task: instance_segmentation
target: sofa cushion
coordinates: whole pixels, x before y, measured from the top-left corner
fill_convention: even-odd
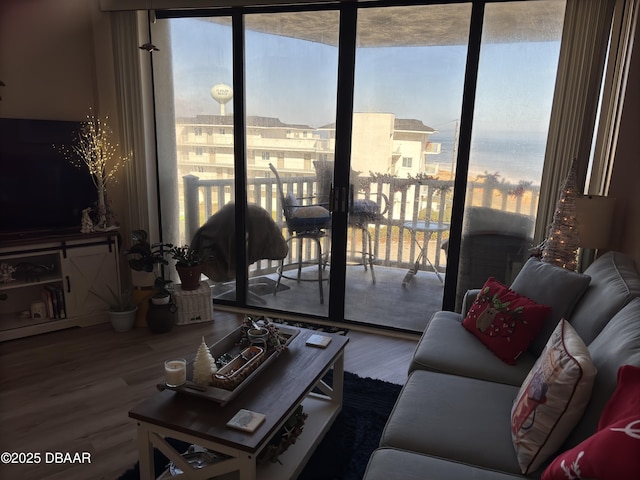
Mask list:
[[[391,448],[378,448],[373,453],[369,460],[365,474],[364,480],[387,480],[391,479],[414,480],[458,480],[462,479],[475,480],[506,480],[523,479],[521,475],[512,475],[457,462],[453,462],[443,459],[417,453]]]
[[[423,370],[417,370],[411,373],[400,394],[381,437],[380,446],[412,451],[513,474],[521,474],[511,439],[510,413],[513,400],[518,392],[519,387]]]
[[[608,252],[591,263],[584,273],[591,277],[590,283],[585,293],[576,306],[574,311],[568,319],[574,328],[588,346],[612,317],[633,298],[640,296],[640,275],[637,271],[633,260],[623,254],[616,252]]]
[[[596,432],[599,420],[606,403],[613,394],[617,385],[617,374],[620,367],[627,364],[640,367],[640,298],[636,298],[631,301],[611,319],[603,330],[588,347],[591,355],[592,360],[598,371],[595,381],[591,398],[582,418],[563,447],[567,449],[573,447],[591,435]]]
[[[525,264],[511,285],[511,289],[524,296],[529,298],[537,303],[550,306],[552,309],[539,334],[531,344],[530,349],[536,356],[540,355],[549,337],[561,318],[568,318],[575,305],[587,288],[590,280],[589,276],[564,269],[532,257]]]
[[[461,326],[461,316],[455,312],[440,311],[435,313],[417,345],[409,368],[410,372],[418,369],[436,371],[513,385],[519,387],[536,361],[536,357],[527,351],[522,354],[515,365],[509,365],[501,360],[482,344],[476,337]]]
[[[597,478],[601,480],[611,480],[640,478],[640,422],[640,368],[629,365],[620,368],[618,375],[618,384],[614,394],[607,404],[600,419],[597,433],[587,439],[572,449],[567,451],[556,457],[543,474],[542,480],[565,480],[569,478]]]
[[[463,322],[463,327],[473,334],[488,348],[502,360],[511,365],[515,364],[517,359],[528,347],[538,333],[551,310],[549,306],[541,305],[511,290],[491,276],[485,283],[475,300]]]
[[[522,473],[526,474],[539,468],[542,463],[561,446],[579,420],[589,400],[596,372],[590,358],[589,351],[575,331],[566,320],[561,320],[549,339],[542,354],[525,380],[513,405],[511,415],[512,435]]]

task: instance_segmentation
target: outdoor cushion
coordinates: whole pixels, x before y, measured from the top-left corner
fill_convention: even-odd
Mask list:
[[[596,478],[600,480],[612,480],[640,478],[640,368],[629,365],[620,368],[618,375],[618,385],[614,394],[605,407],[598,426],[598,432],[570,450],[559,455],[544,472],[541,480],[565,480],[569,478]]]
[[[590,357],[587,347],[567,321],[562,319],[549,339],[543,352],[524,382],[513,405],[511,415],[512,435],[522,473],[526,474],[539,468],[563,443],[579,420],[590,398],[596,372]]]
[[[514,365],[521,353],[525,351],[538,333],[551,310],[548,306],[540,305],[508,288],[491,276],[485,283],[475,300],[462,324],[464,328],[474,335],[499,358],[510,365]]]
[[[355,199],[350,209],[350,218],[352,219],[355,217],[360,220],[370,220],[372,221],[378,219],[380,216],[380,205],[374,201],[369,199]]]
[[[550,306],[552,309],[539,334],[531,344],[530,349],[537,357],[541,353],[549,337],[561,318],[568,318],[576,303],[581,297],[587,288],[590,280],[589,276],[561,268],[532,257],[525,264],[512,283],[510,288],[516,292],[531,299],[537,303]]]

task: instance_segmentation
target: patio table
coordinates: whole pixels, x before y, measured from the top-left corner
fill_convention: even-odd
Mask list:
[[[436,222],[416,221],[414,222],[406,222],[402,225],[411,231],[412,240],[419,249],[419,253],[412,268],[410,268],[403,279],[402,284],[405,288],[408,285],[419,270],[422,263],[426,262],[431,266],[441,283],[445,283],[440,273],[428,257],[428,245],[432,235],[438,233],[448,230],[449,225]],[[423,243],[420,243],[417,238],[417,233],[424,233]]]

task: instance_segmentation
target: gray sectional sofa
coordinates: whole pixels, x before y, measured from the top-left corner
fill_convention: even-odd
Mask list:
[[[592,263],[582,276],[530,258],[511,285],[512,289],[538,303],[553,307],[544,326],[529,348],[519,356],[515,365],[509,365],[498,358],[461,325],[464,315],[442,310],[434,315],[419,341],[409,368],[409,377],[386,424],[378,449],[371,455],[364,480],[415,479],[435,479],[495,480],[521,478],[539,478],[554,455],[533,472],[524,476],[518,462],[511,435],[511,409],[521,386],[560,319],[566,318],[586,345],[597,372],[591,394],[583,415],[558,452],[571,448],[594,433],[604,406],[616,388],[619,367],[627,364],[640,366],[640,276],[632,260],[621,253],[608,252]],[[466,297],[464,311],[474,300],[477,290]]]

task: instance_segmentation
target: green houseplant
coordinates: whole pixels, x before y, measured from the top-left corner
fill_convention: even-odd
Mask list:
[[[171,280],[165,280],[162,267],[169,264],[165,257],[165,245],[161,243],[150,243],[148,233],[143,229],[132,230],[132,246],[123,252],[131,269],[131,280],[134,288],[133,297],[141,302],[136,317],[136,326],[148,326],[149,320],[149,304],[148,300],[155,304],[171,304],[171,294],[169,287]]]
[[[156,280],[162,277],[158,270],[160,266],[169,264],[164,255],[163,243],[150,244],[148,233],[142,229],[132,231],[132,243],[131,247],[123,252],[132,271],[132,283],[138,287],[158,287]]]
[[[126,290],[119,292],[114,291],[109,285],[106,285],[109,295],[93,290],[89,291],[108,306],[108,316],[114,330],[118,332],[125,332],[131,330],[135,323],[139,300],[134,299],[130,290]]]
[[[200,279],[203,269],[203,265],[206,259],[205,255],[200,251],[192,248],[188,245],[181,246],[177,246],[170,244],[165,244],[168,249],[167,253],[172,259],[176,261],[175,267],[181,282],[181,288],[184,290],[194,290],[200,287]]]

